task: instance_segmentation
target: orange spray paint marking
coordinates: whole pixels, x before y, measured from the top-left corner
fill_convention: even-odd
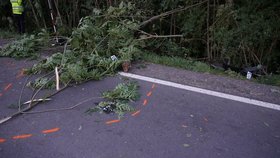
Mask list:
[[[120,122],[122,120],[110,120],[112,121],[107,121],[106,123],[107,125]]]
[[[13,139],[23,139],[28,138],[32,136],[32,134],[24,134],[26,135],[22,135],[14,136]]]
[[[0,143],[4,143],[6,140],[7,139],[0,138]]]
[[[0,97],[4,94],[0,93]]]
[[[4,88],[4,92],[5,91],[9,90],[12,86],[12,83],[10,83]]]
[[[20,73],[15,77],[18,79],[24,76],[24,69],[21,69]]]
[[[150,97],[152,95],[152,91],[151,90],[148,94],[147,92],[147,96]]]
[[[61,129],[59,128],[52,128],[54,129],[43,130],[42,133],[46,134],[51,133],[57,132],[57,131]]]
[[[9,66],[13,67],[15,64],[11,61],[9,62],[7,62],[6,65]]]
[[[137,111],[132,114],[131,115],[131,116],[135,116],[139,114],[141,111],[142,110],[139,110]]]
[[[155,88],[155,84],[153,84],[152,87],[153,90]]]
[[[146,106],[148,102],[148,100],[146,98],[143,103],[144,106]]]
[[[205,116],[204,118],[204,121],[207,122],[208,122],[208,120]]]

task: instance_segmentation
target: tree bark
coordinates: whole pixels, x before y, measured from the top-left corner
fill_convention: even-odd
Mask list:
[[[210,43],[209,36],[210,38],[209,33],[209,25],[210,11],[210,0],[208,0],[207,5],[207,18],[206,23],[207,21],[207,54],[209,62],[211,59],[212,61],[212,56],[210,50]]]

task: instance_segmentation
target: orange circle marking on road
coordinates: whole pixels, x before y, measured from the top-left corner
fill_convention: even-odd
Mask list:
[[[46,134],[51,133],[52,133],[56,132],[60,130],[60,128],[52,128],[54,129],[43,130],[42,133]]]
[[[140,110],[137,111],[131,114],[131,116],[136,116],[137,115],[142,111]]]
[[[4,91],[8,91],[12,86],[12,83],[9,83],[6,87],[5,85]]]
[[[14,136],[13,139],[23,139],[28,138],[32,136],[32,134],[26,134],[22,135]]]
[[[115,120],[107,121],[106,123],[107,125],[120,122],[122,120],[117,119],[119,120]]]
[[[143,102],[143,105],[146,106],[148,102],[148,100],[146,98]]]
[[[4,143],[6,140],[7,139],[0,138],[0,143]]]
[[[147,96],[150,97],[152,95],[152,91],[151,90],[148,94],[147,92]]]
[[[16,77],[18,79],[24,76],[24,69],[21,69],[21,70]]]

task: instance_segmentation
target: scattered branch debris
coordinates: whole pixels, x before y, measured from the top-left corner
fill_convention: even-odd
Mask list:
[[[6,45],[2,48],[0,50],[0,56],[6,56],[16,58],[18,59],[23,58],[30,58],[35,59],[40,56],[39,55],[37,51],[43,47],[47,42],[49,39],[49,34],[45,31],[47,30],[42,30],[41,32],[35,35],[29,35],[22,36],[24,37],[20,39],[12,42]]]
[[[39,102],[50,101],[52,99],[48,98],[45,98],[47,99],[34,99],[33,102]],[[23,105],[31,103],[31,100],[24,102]]]
[[[103,97],[110,100],[119,100],[130,101],[134,101],[138,99],[139,99],[140,95],[137,90],[138,90],[138,85],[134,82],[130,82],[128,83],[124,83],[118,84],[114,90],[105,92],[103,93]]]
[[[138,85],[134,82],[130,82],[126,83],[122,83],[118,84],[114,90],[105,92],[103,94],[103,98],[110,100],[108,101],[103,101],[99,103],[94,107],[87,110],[86,113],[92,114],[90,113],[95,112],[99,112],[103,113],[103,112],[107,114],[112,113],[117,113],[119,118],[123,117],[125,113],[134,111],[134,109],[133,107],[129,105],[129,101],[137,101],[135,100],[139,99],[140,95],[138,92]]]

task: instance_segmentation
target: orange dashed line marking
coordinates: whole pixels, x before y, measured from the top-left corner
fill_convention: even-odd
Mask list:
[[[148,102],[148,100],[146,98],[143,102],[143,105],[146,106]]]
[[[6,140],[7,139],[0,138],[0,143],[4,143]]]
[[[131,116],[135,116],[139,114],[141,111],[142,110],[139,110],[137,111],[132,114],[131,115]]]
[[[26,135],[22,135],[14,136],[13,139],[23,139],[28,138],[32,136],[32,134],[24,134]]]
[[[150,97],[152,95],[152,91],[151,90],[148,94],[147,92],[147,96]]]
[[[52,128],[54,129],[43,130],[42,133],[46,134],[51,133],[57,132],[57,131],[61,129],[59,128]]]
[[[12,83],[10,83],[4,88],[4,92],[5,91],[9,90],[12,86]]]
[[[112,121],[107,121],[106,123],[107,125],[120,122],[122,120],[110,120]]]
[[[17,74],[16,79],[18,79],[24,76],[24,69],[22,69],[18,75]]]
[[[105,122],[107,125],[120,122],[122,120],[113,120]],[[151,89],[147,94],[147,95],[149,98],[152,94],[152,90],[157,86],[154,84],[153,83]],[[131,114],[132,117],[139,115],[141,112],[141,110],[139,110]],[[143,106],[146,106],[148,103],[148,99],[144,99],[143,104]]]

